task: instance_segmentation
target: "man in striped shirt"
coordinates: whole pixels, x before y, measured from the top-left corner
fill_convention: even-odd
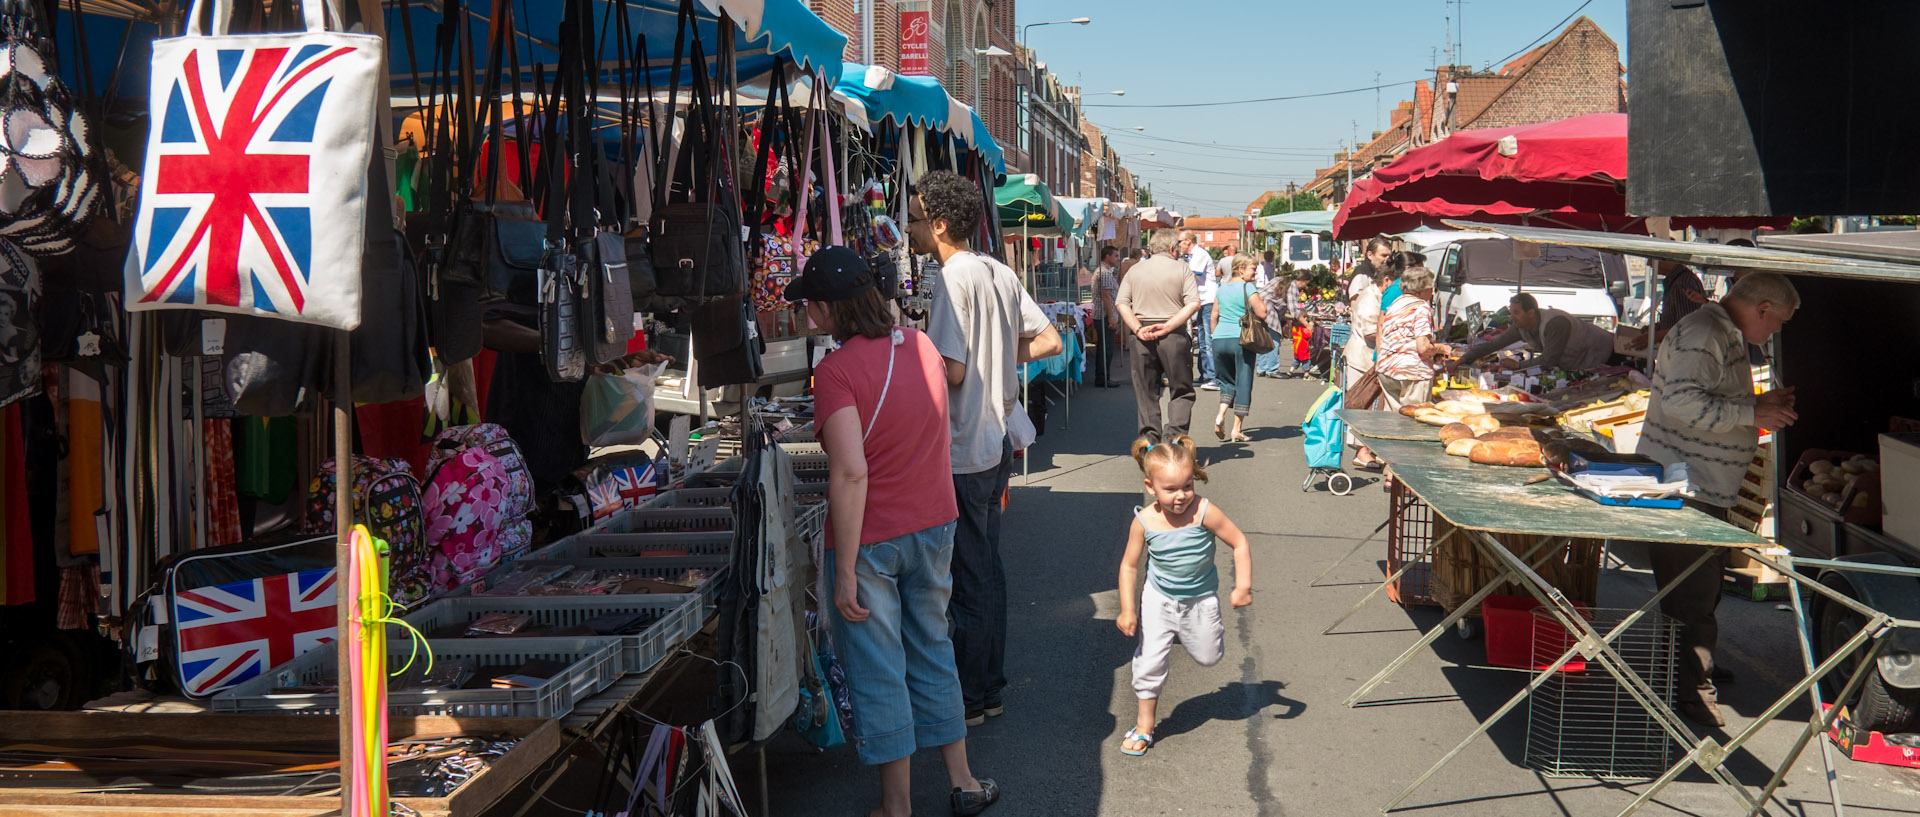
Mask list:
[[[1800,303],[1798,294],[1785,275],[1755,272],[1740,279],[1719,303],[1707,303],[1674,325],[1660,345],[1652,395],[1638,451],[1666,465],[1684,462],[1693,496],[1686,504],[1718,519],[1726,520],[1757,449],[1759,429],[1784,429],[1797,419],[1791,387],[1755,396],[1747,345],[1765,343],[1790,319]],[[1662,610],[1681,625],[1678,694],[1680,715],[1712,728],[1725,725],[1717,707],[1713,653],[1717,644],[1717,608],[1726,549],[1676,544],[1649,543],[1649,556],[1659,586],[1681,582],[1662,602]],[[1704,554],[1710,558],[1684,580],[1678,576]]]

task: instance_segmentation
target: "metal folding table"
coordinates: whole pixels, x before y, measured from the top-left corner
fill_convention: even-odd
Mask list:
[[[1772,542],[1694,510],[1614,507],[1584,498],[1555,482],[1527,484],[1541,469],[1488,466],[1445,455],[1433,428],[1389,412],[1342,410],[1338,414],[1391,467],[1392,476],[1442,516],[1499,568],[1499,574],[1355,691],[1344,703],[1355,707],[1498,588],[1509,580],[1525,590],[1571,635],[1571,647],[1547,667],[1382,809],[1388,811],[1399,805],[1457,755],[1576,658],[1607,671],[1686,753],[1620,813],[1624,816],[1638,810],[1693,764],[1718,781],[1749,815],[1760,815],[1809,741],[1826,732],[1841,708],[1822,708],[1816,682],[1864,648],[1866,657],[1836,700],[1851,700],[1894,628],[1920,628],[1920,623],[1897,619],[1870,608],[1794,570],[1791,558],[1774,558],[1760,552]],[[1697,735],[1615,650],[1615,640],[1658,605],[1675,584],[1668,585],[1603,633],[1565,596],[1532,567],[1572,539],[1632,540],[1741,550],[1792,579],[1805,676],[1726,743]],[[1722,765],[1800,696],[1812,696],[1814,715],[1757,799]],[[1862,615],[1867,624],[1815,667],[1805,615],[1800,614],[1800,588],[1820,593]],[[1516,554],[1501,539],[1518,535],[1539,537],[1528,552]],[[1837,812],[1840,800],[1830,752],[1822,743]],[[1714,551],[1704,550],[1675,583],[1707,564]],[[1801,562],[1845,568],[1845,563]],[[1377,595],[1398,573],[1369,595]]]

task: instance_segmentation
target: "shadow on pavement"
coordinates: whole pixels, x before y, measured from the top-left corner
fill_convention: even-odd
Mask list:
[[[1270,707],[1281,706],[1283,710],[1273,715],[1275,719],[1289,720],[1299,717],[1307,709],[1307,703],[1281,695],[1287,684],[1276,680],[1266,680],[1256,684],[1234,681],[1210,693],[1180,701],[1155,729],[1156,742],[1162,742],[1194,730],[1207,722],[1217,720],[1243,720],[1259,715]]]

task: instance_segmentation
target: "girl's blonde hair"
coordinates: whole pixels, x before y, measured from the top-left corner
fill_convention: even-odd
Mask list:
[[[1195,479],[1204,482],[1208,479],[1204,467],[1199,464],[1196,457],[1197,448],[1192,438],[1186,435],[1178,435],[1171,440],[1158,443],[1150,443],[1143,439],[1135,441],[1131,453],[1145,475],[1151,475],[1159,468],[1170,465],[1178,465],[1190,468]]]

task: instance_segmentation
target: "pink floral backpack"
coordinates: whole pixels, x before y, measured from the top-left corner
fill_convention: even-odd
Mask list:
[[[435,436],[431,448],[423,502],[432,584],[437,591],[449,589],[476,580],[499,562],[519,556],[531,547],[532,523],[526,518],[533,509],[534,485],[519,448],[501,426],[486,423],[448,428]]]

